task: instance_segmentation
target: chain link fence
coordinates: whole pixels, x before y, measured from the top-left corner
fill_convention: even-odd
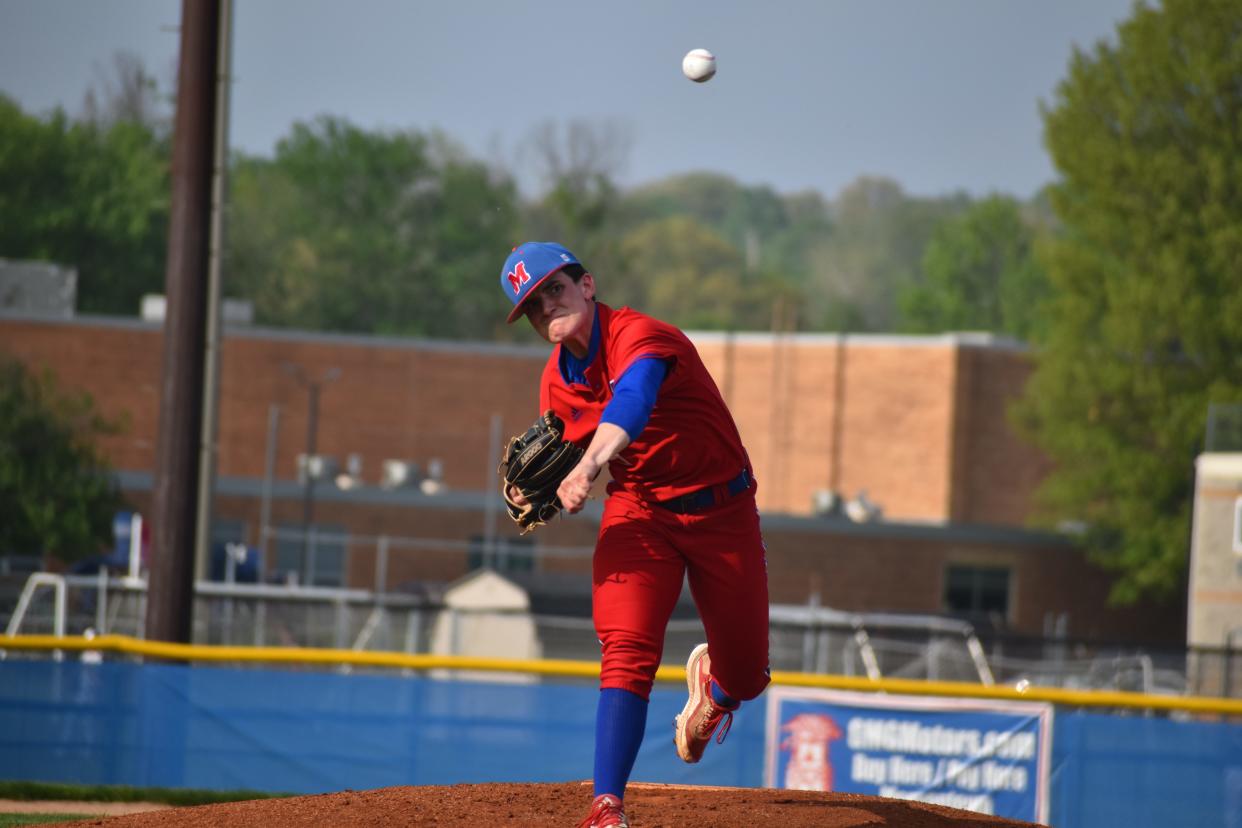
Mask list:
[[[1145,652],[1051,639],[1008,639],[995,635],[982,637],[966,622],[934,616],[847,613],[821,607],[772,606],[770,659],[772,670],[882,678],[900,678],[1123,691],[1242,698],[1242,651],[1201,649],[1188,652]],[[194,643],[240,646],[327,648],[414,653],[499,655],[484,642],[507,641],[505,656],[591,661],[599,659],[599,646],[590,617],[543,614],[511,609],[452,607],[437,596],[284,585],[199,582],[196,589],[193,634]],[[146,581],[104,574],[95,576],[46,576],[48,581],[31,589],[31,580],[0,576],[0,624],[9,634],[120,634],[145,638]],[[665,636],[664,663],[677,666],[705,635],[698,619],[673,618]],[[8,658],[33,656],[9,652]]]

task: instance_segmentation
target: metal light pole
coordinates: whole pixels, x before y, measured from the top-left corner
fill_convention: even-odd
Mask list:
[[[309,378],[299,366],[287,365],[284,369],[308,389],[308,417],[303,486],[303,545],[298,582],[308,586],[313,585],[313,560],[314,556],[313,529],[314,489],[316,477],[312,470],[312,461],[316,457],[319,402],[322,386],[339,378],[341,374],[340,368],[329,368],[318,380]]]

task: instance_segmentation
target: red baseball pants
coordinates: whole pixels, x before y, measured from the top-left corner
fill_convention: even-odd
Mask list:
[[[681,515],[643,502],[624,490],[612,493],[606,502],[593,561],[593,613],[595,629],[602,644],[601,688],[621,688],[648,698],[662,653],[665,631],[686,576],[707,635],[712,675],[727,695],[740,701],[757,697],[768,684],[768,595],[765,553],[753,488],[698,514]]]

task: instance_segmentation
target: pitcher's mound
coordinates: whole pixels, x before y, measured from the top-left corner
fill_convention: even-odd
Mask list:
[[[293,826],[361,826],[390,825],[471,828],[478,826],[577,826],[589,809],[591,790],[586,782],[552,784],[487,784],[392,788],[189,807],[73,823],[64,825],[105,825],[109,828],[239,828]],[[634,828],[686,828],[691,825],[718,828],[755,828],[762,825],[783,828],[850,828],[866,826],[893,828],[988,828],[1031,824],[923,803],[847,794],[740,788],[714,788],[631,783],[626,794],[626,812]]]

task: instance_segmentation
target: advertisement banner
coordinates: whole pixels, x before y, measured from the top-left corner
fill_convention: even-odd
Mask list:
[[[774,687],[769,690],[766,730],[765,785],[776,788],[845,792],[920,801],[1026,821],[1046,822],[1053,708],[1050,704],[932,697],[903,697],[802,688]]]

